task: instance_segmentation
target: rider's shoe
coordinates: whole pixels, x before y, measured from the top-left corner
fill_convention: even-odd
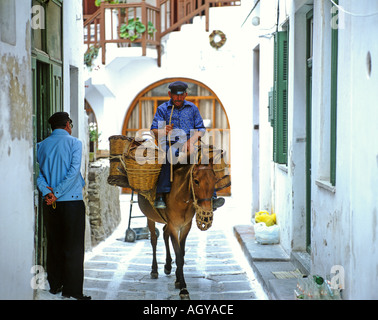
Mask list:
[[[218,208],[223,206],[225,202],[225,199],[222,197],[217,198],[213,197],[213,211],[214,211]]]
[[[157,196],[155,201],[154,202],[154,207],[158,209],[165,209],[166,207],[166,205],[164,201],[162,196]]]

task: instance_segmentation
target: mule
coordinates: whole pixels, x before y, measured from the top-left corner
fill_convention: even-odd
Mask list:
[[[174,174],[170,193],[166,194],[165,202],[166,204],[166,209],[157,209],[153,207],[153,201],[148,200],[146,196],[142,194],[138,193],[138,203],[141,210],[148,219],[148,226],[150,231],[153,254],[151,273],[151,278],[158,278],[158,268],[156,256],[157,237],[155,231],[155,222],[166,224],[163,228],[163,235],[166,251],[166,262],[164,268],[165,274],[170,274],[172,267],[172,260],[169,245],[169,237],[175,253],[176,263],[176,278],[175,287],[180,290],[180,296],[182,300],[190,299],[185,280],[183,271],[185,250],[185,243],[190,230],[191,230],[193,218],[197,211],[196,223],[201,230],[206,230],[211,226],[212,220],[212,197],[217,179],[213,169],[212,163],[208,164],[197,164],[177,165],[173,173]]]

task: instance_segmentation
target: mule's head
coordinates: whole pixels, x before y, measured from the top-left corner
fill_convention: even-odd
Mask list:
[[[192,180],[192,186],[195,197],[197,201],[197,205],[200,206],[203,211],[212,211],[212,198],[217,180],[216,176],[214,172],[212,164],[195,164],[193,169]]]

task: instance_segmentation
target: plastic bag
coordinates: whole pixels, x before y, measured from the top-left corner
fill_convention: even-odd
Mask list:
[[[278,225],[268,226],[263,222],[261,222],[254,225],[255,237],[256,241],[261,244],[278,244],[280,239],[279,234],[279,227]]]
[[[264,222],[267,226],[271,226],[275,224],[276,224],[276,215],[275,213],[271,214],[269,212],[265,211],[260,211],[255,214],[255,222],[257,223]]]

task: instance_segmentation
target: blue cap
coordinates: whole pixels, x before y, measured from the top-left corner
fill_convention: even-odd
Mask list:
[[[187,84],[181,81],[176,81],[172,83],[168,87],[173,94],[181,94],[185,93],[188,86]]]

